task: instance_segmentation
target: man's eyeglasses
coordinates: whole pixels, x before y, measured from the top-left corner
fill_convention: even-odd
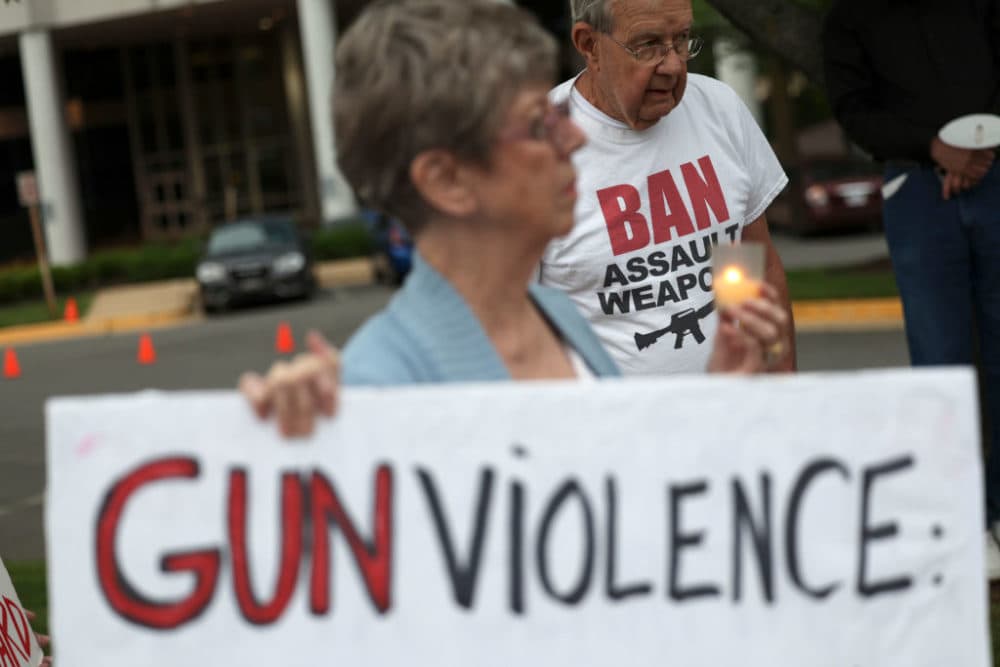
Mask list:
[[[638,62],[645,65],[661,63],[673,49],[682,61],[690,60],[700,53],[704,41],[698,36],[690,36],[670,42],[657,42],[645,44],[635,47],[630,47],[620,42],[607,33],[608,38],[627,52]]]
[[[548,107],[546,112],[535,117],[527,127],[503,133],[501,139],[507,141],[529,139],[548,142],[561,152],[566,153],[574,139],[571,125],[567,122],[570,116],[569,100]]]

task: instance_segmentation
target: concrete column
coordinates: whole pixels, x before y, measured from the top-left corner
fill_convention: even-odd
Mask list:
[[[341,174],[336,161],[336,150],[331,107],[334,76],[334,55],[336,35],[334,10],[332,0],[297,0],[298,15],[309,101],[313,146],[319,190],[321,220],[323,224],[354,214],[357,209],[353,193]]]
[[[746,105],[759,125],[763,128],[763,112],[761,103],[757,95],[757,76],[758,72],[756,58],[751,52],[742,46],[738,40],[727,37],[718,37],[713,44],[713,53],[716,63],[716,77],[734,89]]]
[[[48,30],[30,30],[19,35],[20,57],[25,88],[33,157],[41,197],[45,236],[50,262],[55,265],[64,265],[82,261],[86,255],[86,243],[75,157],[68,126],[66,122],[55,51]]]

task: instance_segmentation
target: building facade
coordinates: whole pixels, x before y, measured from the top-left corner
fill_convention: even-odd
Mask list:
[[[251,214],[291,213],[307,225],[327,223],[354,213],[353,195],[336,168],[334,138],[329,110],[337,25],[348,23],[364,0],[6,0],[0,7],[0,216],[0,261],[32,255],[28,214],[17,204],[15,174],[32,169],[38,181],[48,254],[55,265],[83,260],[89,247],[196,236],[219,222]]]

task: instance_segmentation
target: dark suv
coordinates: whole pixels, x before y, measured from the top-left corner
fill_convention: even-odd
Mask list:
[[[197,266],[196,277],[199,284],[203,306],[207,312],[215,312],[237,304],[252,301],[299,298],[307,298],[313,294],[316,286],[311,255],[306,239],[291,220],[286,218],[255,218],[228,223],[214,229],[208,241],[206,250]]]

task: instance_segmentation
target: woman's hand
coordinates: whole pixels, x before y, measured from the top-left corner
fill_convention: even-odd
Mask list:
[[[752,374],[769,370],[781,364],[790,352],[791,347],[788,342],[790,334],[789,318],[785,308],[779,303],[777,291],[769,285],[762,284],[760,296],[735,306],[719,309],[719,327],[708,366],[708,372],[719,373]]]
[[[50,643],[50,636],[35,633],[36,639],[40,647],[44,650]],[[52,667],[53,663],[53,660],[51,656],[45,656],[40,664],[40,667]],[[36,618],[36,614],[29,610],[24,610],[28,620],[33,622]]]
[[[333,416],[337,408],[340,364],[338,351],[318,332],[310,331],[307,335],[308,353],[298,355],[290,361],[275,361],[265,378],[254,372],[243,373],[239,381],[239,389],[247,399],[258,416],[264,420],[272,415],[277,419],[281,433],[287,437],[309,436],[312,432],[317,415]]]

